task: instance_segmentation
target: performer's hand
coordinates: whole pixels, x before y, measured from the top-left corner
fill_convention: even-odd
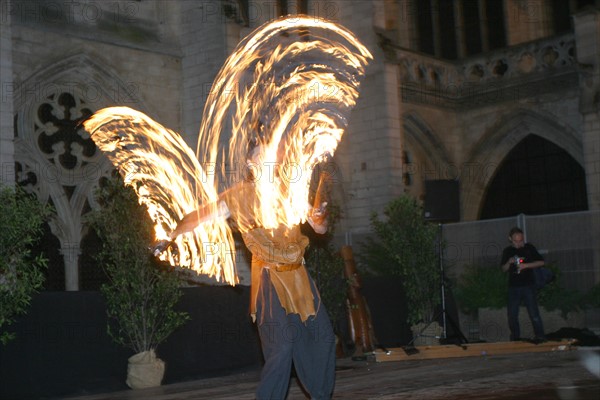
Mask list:
[[[313,208],[311,214],[312,219],[317,223],[321,222],[327,217],[328,213],[327,206],[327,202],[323,202],[318,206],[320,207]]]
[[[156,242],[150,249],[152,253],[155,257],[160,255],[163,252],[171,245],[172,241],[173,240],[163,240]]]
[[[316,233],[323,234],[327,232],[328,223],[327,221],[328,211],[326,207],[328,203],[324,202],[318,207],[311,209],[308,217],[308,221]]]

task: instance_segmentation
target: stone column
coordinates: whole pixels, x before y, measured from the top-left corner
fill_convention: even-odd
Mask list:
[[[574,16],[575,26],[575,37],[577,48],[577,60],[580,66],[580,84],[581,88],[580,111],[583,116],[584,124],[582,138],[584,153],[584,169],[586,173],[588,203],[590,210],[600,210],[600,105],[598,101],[600,94],[600,12],[594,9],[585,11]]]
[[[204,106],[211,89],[213,81],[224,61],[226,56],[226,38],[225,21],[227,17],[224,13],[220,1],[212,0],[195,2],[187,1],[181,3],[181,25],[182,75],[182,80],[185,84],[182,89],[182,135],[190,147],[195,150]]]
[[[60,250],[60,254],[63,255],[65,271],[65,291],[79,291],[79,257],[81,253],[81,250],[78,245],[79,244],[71,244],[63,245]]]
[[[418,51],[419,45],[416,17],[417,17],[416,0],[407,0],[396,6],[395,11],[397,14],[397,18],[395,22],[395,26],[389,28],[397,30],[397,42],[399,46]]]
[[[463,58],[467,55],[466,44],[465,22],[464,17],[464,4],[463,0],[457,0],[454,5],[455,32],[456,36],[456,42],[457,52],[458,58]]]
[[[485,52],[489,51],[490,44],[489,35],[489,30],[487,14],[486,2],[483,0],[479,0],[479,9],[480,27],[481,33],[482,51]]]
[[[11,5],[11,0],[5,0],[0,6],[0,184],[9,185],[13,185],[15,179],[14,172],[14,111],[13,98],[14,84],[12,68],[12,42],[10,9]]]
[[[600,94],[600,12],[594,9],[578,13],[574,17],[577,58],[580,68],[580,85],[581,91],[580,108],[583,118],[582,147],[588,199],[588,206],[591,211],[600,212],[600,105],[598,101]],[[595,239],[593,268],[595,273],[595,282],[600,282],[600,247]],[[600,234],[600,226],[597,218],[590,218],[589,232],[592,238],[598,238]]]
[[[507,45],[511,46],[553,35],[553,26],[551,8],[551,2],[539,0],[530,0],[526,1],[520,0],[504,0],[505,22],[507,38]]]
[[[360,235],[369,230],[369,219],[372,211],[381,211],[390,200],[395,198],[403,193],[402,169],[403,136],[401,120],[402,110],[398,65],[386,62],[377,41],[373,28],[380,29],[386,25],[383,13],[374,13],[371,5],[367,2],[348,2],[353,6],[344,8],[344,12],[350,14],[347,18],[343,18],[341,22],[357,35],[365,45],[373,52],[374,60],[367,68],[366,76],[360,86],[360,96],[350,118],[349,125],[336,154],[342,172],[345,197],[345,219],[341,221],[340,233],[345,230],[349,239],[353,234]],[[356,15],[363,16],[360,20]]]

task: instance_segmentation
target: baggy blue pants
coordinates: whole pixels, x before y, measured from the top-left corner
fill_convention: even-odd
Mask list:
[[[269,273],[265,268],[262,272],[257,304],[257,320],[262,349],[265,363],[261,373],[261,379],[255,395],[258,400],[282,400],[286,398],[290,380],[292,361],[298,378],[303,387],[310,395],[312,399],[331,399],[335,380],[335,338],[329,318],[323,304],[319,304],[319,299],[313,279],[309,278],[315,301],[316,316],[311,316],[303,324],[298,314],[286,314],[270,281]]]

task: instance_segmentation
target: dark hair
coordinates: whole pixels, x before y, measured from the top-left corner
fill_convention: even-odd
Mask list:
[[[523,231],[518,227],[513,227],[509,232],[509,237],[512,237],[513,235],[518,233],[523,234]]]

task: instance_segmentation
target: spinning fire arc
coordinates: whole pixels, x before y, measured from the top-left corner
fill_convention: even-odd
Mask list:
[[[358,98],[358,89],[371,55],[352,33],[335,23],[311,17],[294,16],[277,19],[260,27],[242,41],[226,61],[216,78],[205,106],[195,154],[177,133],[164,127],[141,112],[125,107],[110,107],[98,111],[83,124],[93,140],[123,176],[126,184],[134,188],[141,203],[146,205],[155,226],[156,240],[165,240],[183,216],[197,209],[199,205],[214,204],[214,214],[222,217],[200,225],[191,232],[178,236],[171,247],[159,256],[173,265],[188,268],[234,285],[238,282],[235,266],[234,243],[227,216],[220,212],[216,202],[219,192],[233,188],[242,180],[253,177],[259,200],[251,218],[252,224],[237,223],[241,232],[258,225],[271,229],[281,224],[292,226],[306,221],[309,208],[308,201],[312,172],[317,165],[333,155],[348,123],[348,117]],[[256,157],[255,148],[261,148],[260,157]]]

